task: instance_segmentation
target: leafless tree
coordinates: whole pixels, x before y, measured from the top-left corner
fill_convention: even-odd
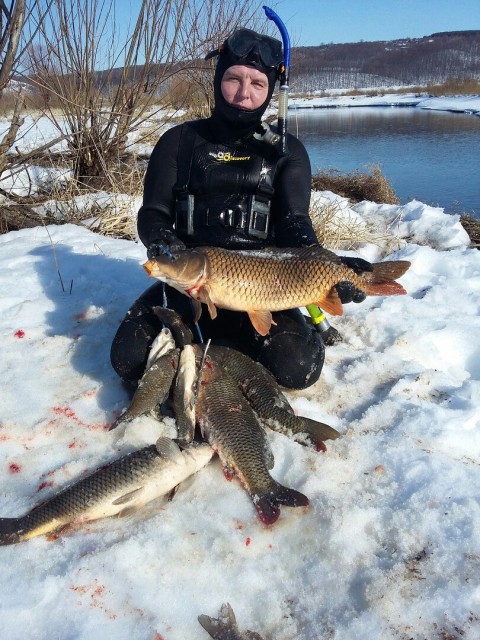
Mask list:
[[[8,88],[14,95],[13,107],[11,115],[9,127],[0,140],[0,176],[7,168],[11,169],[25,161],[24,157],[19,154],[14,157],[9,157],[8,153],[16,141],[19,129],[23,123],[21,112],[24,102],[20,83],[17,89],[12,89],[12,79],[16,76],[20,76],[26,53],[33,39],[36,35],[49,7],[49,0],[43,3],[33,0],[12,0],[8,3],[4,0],[0,0],[0,100]]]
[[[235,0],[140,0],[138,13],[130,25],[119,26],[115,0],[52,0],[52,6],[31,56],[35,82],[43,96],[47,113],[59,130],[66,133],[69,147],[74,155],[75,176],[82,181],[101,180],[107,187],[111,172],[127,149],[130,135],[141,127],[152,114],[152,109],[175,75],[193,69],[201,69],[204,54],[238,23],[247,24],[260,8],[256,0],[249,0],[239,3]]]
[[[17,62],[21,35],[25,18],[26,0],[14,0],[8,7],[3,0],[0,0],[0,99],[11,78]],[[0,141],[0,176],[6,167],[7,163],[7,153],[13,144],[19,128],[23,122],[20,117],[21,99],[18,95],[14,108],[10,125]]]

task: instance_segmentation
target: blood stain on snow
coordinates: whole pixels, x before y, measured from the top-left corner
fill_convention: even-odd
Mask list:
[[[23,330],[19,329],[20,330],[15,331],[14,336],[17,338],[21,339],[25,337],[25,332]]]
[[[247,537],[245,543],[246,546],[249,546],[251,543],[251,538],[249,537]]]
[[[55,484],[51,481],[44,481],[37,487],[36,492],[40,492],[44,488],[53,486]]]
[[[21,466],[15,463],[10,463],[9,468],[10,473],[20,473],[21,471]]]

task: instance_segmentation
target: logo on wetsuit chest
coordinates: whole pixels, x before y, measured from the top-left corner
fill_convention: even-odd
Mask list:
[[[223,152],[221,151],[216,153],[210,151],[208,155],[218,160],[223,162],[238,161],[243,161],[250,160],[251,156],[237,156],[229,152]]]

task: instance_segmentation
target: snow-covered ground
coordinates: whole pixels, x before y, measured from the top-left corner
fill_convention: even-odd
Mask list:
[[[473,640],[480,638],[480,508],[478,492],[480,456],[480,252],[467,248],[468,240],[456,217],[414,201],[402,208],[361,202],[351,214],[362,220],[382,217],[402,239],[390,259],[409,259],[413,265],[401,280],[409,294],[346,305],[344,317],[332,319],[345,341],[328,349],[321,380],[309,390],[288,394],[297,412],[332,424],[344,437],[328,444],[327,454],[316,453],[279,434],[268,432],[275,459],[273,477],[310,497],[310,508],[284,509],[278,522],[270,528],[260,524],[250,500],[237,481],[227,482],[216,459],[180,488],[172,502],[126,518],[100,521],[52,542],[42,538],[0,549],[0,638],[43,640],[188,640],[208,638],[196,620],[200,613],[216,616],[222,602],[230,601],[241,627],[258,631],[267,640],[387,640],[459,638]],[[0,420],[0,517],[19,516],[92,468],[175,429],[171,418],[160,424],[150,419],[133,425],[123,439],[106,430],[128,400],[109,362],[109,345],[124,313],[138,294],[151,284],[141,267],[146,249],[133,242],[103,237],[76,225],[30,228],[0,236],[0,331],[2,338]],[[384,248],[365,244],[357,253],[371,261],[381,257]]]
[[[332,96],[326,97],[319,96],[304,98],[289,97],[289,109],[308,108],[358,107],[405,106],[434,110],[459,112],[480,115],[480,96],[476,95],[468,96],[429,97],[425,94],[399,94],[391,93],[387,90],[383,95],[371,96],[367,95],[347,96]]]

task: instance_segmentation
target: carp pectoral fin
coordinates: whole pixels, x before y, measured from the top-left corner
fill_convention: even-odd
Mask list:
[[[272,324],[274,324],[272,319],[272,315],[270,311],[259,311],[255,310],[253,311],[249,311],[248,315],[253,326],[258,333],[263,336],[267,335],[270,330]]]
[[[333,287],[324,298],[320,300],[315,302],[323,311],[325,311],[331,315],[339,316],[343,315],[343,308],[342,304],[335,287]]]
[[[132,501],[137,495],[137,494],[143,490],[143,486],[133,490],[119,497],[112,501],[112,505],[117,505],[126,504]]]
[[[207,306],[210,314],[211,319],[215,319],[217,316],[217,310],[215,305],[212,301],[210,297],[208,287],[204,286],[202,290],[203,300]]]
[[[194,323],[198,322],[201,316],[202,312],[202,307],[201,303],[197,300],[193,299],[191,299],[194,315]]]
[[[171,502],[176,494],[180,485],[177,485],[174,487],[167,493],[166,498],[168,502]]]

